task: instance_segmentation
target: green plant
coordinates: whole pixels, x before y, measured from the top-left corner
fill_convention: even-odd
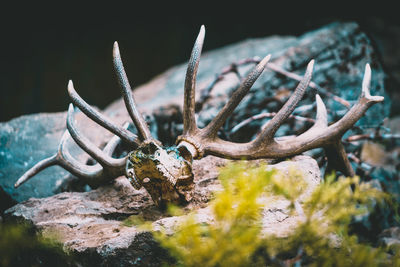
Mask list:
[[[72,266],[72,259],[63,251],[62,246],[55,237],[44,237],[36,232],[32,227],[26,224],[17,224],[13,225],[0,223],[0,266],[12,266]]]
[[[177,260],[177,265],[191,266],[289,266],[296,264],[311,266],[391,266],[400,265],[399,255],[392,256],[382,248],[375,248],[367,244],[363,244],[358,241],[356,236],[349,234],[349,224],[354,216],[364,214],[370,210],[373,202],[380,201],[385,198],[384,194],[364,183],[360,183],[357,177],[336,179],[332,176],[326,178],[303,203],[301,211],[303,219],[288,237],[283,238],[262,234],[261,211],[265,204],[265,196],[284,197],[290,201],[292,212],[300,212],[294,208],[296,200],[304,193],[303,177],[293,170],[288,177],[275,171],[267,170],[265,165],[253,166],[243,163],[237,163],[223,168],[219,177],[223,187],[222,191],[217,193],[210,204],[213,212],[214,220],[213,224],[197,224],[195,213],[189,215],[177,228],[174,234],[169,235],[162,231],[154,234],[161,243]]]

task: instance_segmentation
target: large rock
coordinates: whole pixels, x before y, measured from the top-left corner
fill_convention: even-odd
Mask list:
[[[329,91],[349,101],[355,100],[359,96],[364,67],[367,62],[371,63],[373,74],[372,94],[385,95],[385,75],[379,62],[369,39],[355,23],[334,23],[298,37],[292,36],[283,37],[277,36],[248,40],[205,53],[202,57],[199,69],[197,88],[197,100],[200,95],[208,95],[198,113],[198,123],[200,127],[206,125],[224,104],[239,83],[238,77],[232,73],[225,76],[209,93],[207,89],[217,73],[221,73],[222,68],[246,58],[261,57],[271,53],[273,63],[289,71],[302,75],[306,65],[313,57],[316,61],[313,81]],[[29,197],[43,197],[51,195],[60,190],[60,185],[68,181],[65,171],[58,167],[53,167],[43,172],[15,191],[12,186],[19,176],[35,163],[55,153],[62,133],[65,128],[65,113],[23,116],[5,123],[0,123],[0,186],[16,201],[25,200]],[[134,94],[140,109],[144,113],[154,135],[167,145],[173,144],[182,129],[182,109],[184,77],[186,70],[186,63],[172,68],[146,84],[135,89]],[[251,116],[265,111],[272,112],[277,110],[290,94],[297,82],[267,69],[225,125],[223,137],[236,141],[246,141],[254,136],[266,119],[255,121],[234,133],[230,131],[235,125]],[[110,137],[110,133],[90,122],[82,116],[76,119],[85,130],[86,136],[93,139],[96,144],[102,144]],[[386,97],[385,104],[374,105],[361,120],[361,124],[376,124],[389,114],[390,100]],[[117,100],[103,111],[118,125],[130,120],[122,100]],[[336,120],[348,110],[322,93],[331,120]],[[277,135],[296,134],[302,127],[283,125]],[[303,103],[307,104],[314,101],[314,90],[309,89]],[[242,78],[253,65],[238,67]],[[76,152],[82,162],[87,160],[86,153]],[[307,109],[306,114],[296,111],[302,115],[313,116],[312,109]]]
[[[268,54],[272,55],[271,62],[283,69],[300,75],[304,74],[306,65],[311,59],[315,59],[314,71],[312,80],[328,92],[332,93],[352,103],[358,98],[361,92],[361,85],[366,63],[370,63],[373,70],[371,90],[372,95],[385,95],[385,103],[373,106],[360,121],[360,125],[376,125],[389,115],[391,103],[385,91],[385,74],[372,45],[366,34],[362,32],[356,23],[334,23],[298,37],[290,36],[285,37],[275,36],[257,39],[251,39],[205,53],[201,57],[197,79],[196,100],[203,99],[199,96],[207,94],[206,100],[201,103],[201,108],[198,112],[197,120],[200,127],[204,127],[217,113],[227,101],[240,82],[236,74],[230,73],[217,83],[211,91],[207,90],[218,74],[231,64],[245,59],[264,56]],[[149,120],[160,138],[172,142],[181,131],[182,125],[183,88],[187,64],[185,63],[167,71],[146,84],[136,88],[134,93],[141,110],[149,116]],[[298,82],[268,69],[268,65],[267,68],[241,103],[224,127],[224,136],[229,137],[231,129],[240,122],[254,115],[264,112],[275,112],[288,98]],[[339,119],[348,109],[323,92],[319,92],[327,106],[330,121]],[[251,123],[235,136],[237,140],[245,141],[253,136],[267,119]],[[119,99],[104,110],[110,115],[114,115],[128,117],[123,102]],[[307,104],[314,103],[316,90],[309,88],[301,104]],[[245,76],[255,64],[248,64],[238,68],[241,77]],[[279,134],[293,134],[294,130],[283,127]],[[304,115],[300,109],[294,112]]]
[[[31,197],[47,197],[61,191],[68,181],[72,179],[68,172],[57,166],[51,167],[43,171],[17,189],[14,189],[14,183],[22,174],[39,161],[53,155],[57,152],[58,146],[62,135],[66,129],[66,112],[49,114],[46,113],[23,116],[4,123],[0,123],[0,186],[13,200],[18,202],[26,200]],[[76,113],[75,118],[83,133],[92,141],[98,145],[103,144],[111,135],[81,113]],[[68,148],[72,155],[82,162],[88,161],[88,155],[81,150],[71,139],[68,144]]]
[[[125,219],[132,215],[152,223],[155,229],[162,228],[173,233],[174,228],[185,215],[171,217],[157,209],[145,190],[136,191],[126,179],[121,177],[117,179],[113,185],[105,186],[89,192],[65,192],[46,198],[32,198],[11,208],[5,212],[5,222],[21,221],[30,223],[45,236],[52,236],[56,233],[65,250],[70,252],[76,260],[76,265],[91,266],[160,266],[162,261],[171,261],[167,252],[160,247],[149,232],[127,223]],[[207,204],[215,191],[220,190],[221,186],[217,178],[218,168],[226,164],[227,160],[209,156],[194,163],[195,181],[195,198],[184,208],[189,211],[196,210],[198,222],[213,224],[213,215]],[[262,211],[264,232],[285,236],[302,219],[298,214],[289,212],[288,208],[289,202],[275,197]],[[285,161],[268,167],[277,169],[286,175],[294,169],[302,173],[306,183],[305,194],[299,198],[299,204],[320,182],[320,172],[316,161],[306,156],[296,156],[290,161]]]

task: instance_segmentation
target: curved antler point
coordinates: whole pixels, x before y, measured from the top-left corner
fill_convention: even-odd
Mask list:
[[[263,58],[261,62],[263,62],[265,65],[271,58],[271,54],[269,54]]]
[[[313,58],[308,64],[307,67],[307,72],[314,70],[313,69],[313,68],[315,61]]]
[[[113,56],[116,57],[120,57],[120,55],[119,46],[117,41],[115,41],[113,45]]]
[[[74,81],[70,80],[69,79],[67,89],[70,95],[74,92],[75,92],[74,85],[73,86],[73,82]]]
[[[370,93],[371,75],[371,68],[369,64],[367,63],[365,67],[365,70],[363,79],[362,84],[362,96],[369,98],[371,96]]]
[[[74,112],[74,106],[71,102],[68,107],[68,113],[69,113],[72,112],[70,113]]]
[[[320,94],[316,94],[316,104],[317,108],[316,121],[316,125],[322,126],[325,127],[328,125],[328,117],[326,107],[323,101],[319,95]]]
[[[204,23],[203,26],[202,24],[200,28],[199,35],[201,34],[202,35],[206,34],[205,33],[205,28]]]

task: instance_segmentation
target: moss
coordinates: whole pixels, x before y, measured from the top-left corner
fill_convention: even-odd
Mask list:
[[[187,219],[177,227],[177,231],[172,236],[162,232],[157,232],[155,236],[177,261],[177,265],[191,266],[290,266],[297,264],[308,266],[400,266],[400,256],[388,254],[385,248],[378,248],[359,242],[356,236],[349,234],[349,225],[353,217],[369,212],[373,204],[386,198],[385,194],[359,181],[359,178],[341,178],[337,179],[333,176],[329,177],[315,189],[303,203],[302,207],[303,219],[288,237],[282,238],[271,235],[267,236],[262,234],[261,219],[261,210],[265,204],[259,201],[263,195],[284,197],[290,201],[292,210],[296,212],[294,203],[304,192],[303,180],[298,172],[292,171],[288,177],[270,170],[266,170],[266,166],[254,166],[243,163],[235,163],[223,169],[219,177],[224,190],[217,193],[214,200],[210,203],[215,220],[212,225],[196,223],[196,213],[189,215]]]

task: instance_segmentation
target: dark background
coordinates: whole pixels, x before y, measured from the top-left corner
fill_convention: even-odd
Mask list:
[[[9,120],[20,115],[41,112],[65,111],[69,102],[66,90],[68,80],[72,79],[77,90],[84,99],[91,104],[102,108],[120,96],[112,65],[112,45],[116,39],[119,43],[121,52],[132,87],[146,82],[172,66],[187,61],[195,38],[201,24],[205,24],[207,33],[204,50],[209,50],[248,38],[253,38],[271,35],[298,35],[334,21],[357,21],[365,31],[376,39],[378,47],[384,52],[387,47],[397,51],[400,46],[400,20],[396,13],[397,7],[388,5],[384,2],[370,5],[365,2],[358,4],[319,1],[303,3],[287,1],[276,2],[268,1],[235,3],[231,1],[217,6],[217,2],[194,2],[188,1],[178,4],[171,2],[160,4],[156,2],[142,3],[136,1],[83,4],[74,4],[59,1],[50,5],[34,3],[29,4],[17,2],[12,6],[2,6],[0,20],[0,122]],[[400,64],[391,56],[386,56],[389,68],[396,69]]]

